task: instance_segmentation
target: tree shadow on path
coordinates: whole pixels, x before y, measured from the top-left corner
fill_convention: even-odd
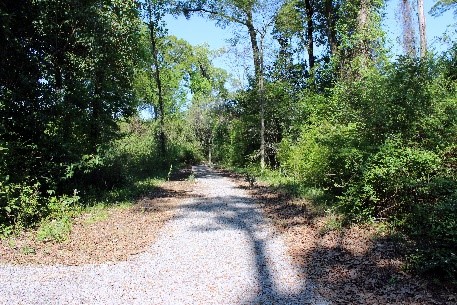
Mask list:
[[[284,280],[290,282],[290,288],[286,282],[278,282],[279,277],[276,273],[281,264],[274,267],[272,261],[276,259],[280,260],[284,257],[273,257],[276,250],[271,251],[270,249],[276,247],[275,241],[278,237],[272,228],[272,224],[268,222],[254,200],[241,194],[236,196],[228,196],[197,198],[183,208],[190,212],[198,212],[212,219],[201,225],[194,226],[193,230],[200,232],[207,232],[221,230],[231,230],[242,231],[249,241],[255,265],[255,277],[258,283],[258,290],[256,296],[243,301],[242,304],[330,304],[314,294],[314,287],[311,282],[299,276],[295,266],[291,266],[290,277]],[[196,167],[194,171],[198,179],[209,179],[222,176],[204,167]],[[282,256],[286,257],[285,249],[281,249]],[[183,215],[188,214],[184,211]]]
[[[395,238],[386,233],[378,232],[376,228],[361,226],[341,227],[330,229],[331,219],[311,210],[298,199],[283,194],[264,186],[253,189],[251,193],[262,206],[265,213],[277,226],[287,239],[293,256],[301,266],[302,271],[306,276],[317,288],[319,293],[332,304],[456,304],[457,299],[453,293],[405,272],[401,269],[403,261],[401,246],[396,242]]]

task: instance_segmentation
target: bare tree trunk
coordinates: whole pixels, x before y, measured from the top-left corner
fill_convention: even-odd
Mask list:
[[[420,54],[421,58],[425,57],[427,52],[426,30],[426,20],[424,12],[424,7],[423,0],[419,0],[417,1],[418,13],[419,26],[420,46]]]
[[[415,57],[416,53],[416,43],[415,32],[414,28],[412,24],[412,20],[411,7],[410,0],[400,0],[400,6],[402,23],[403,33],[403,47],[406,54],[410,57]]]
[[[260,47],[260,69],[261,73],[259,76],[259,92],[258,92],[261,108],[260,114],[261,126],[261,141],[260,152],[261,158],[260,162],[262,171],[265,167],[265,161],[266,157],[265,150],[265,114],[264,91],[264,80],[263,69],[264,71],[263,62],[263,41],[264,37],[262,36],[261,36]]]
[[[160,75],[160,70],[158,57],[157,38],[157,31],[155,22],[153,18],[152,2],[149,0],[148,10],[149,16],[149,24],[151,45],[153,58],[153,62],[155,67],[154,75],[158,91],[159,121],[159,148],[163,157],[166,153],[166,148],[164,126],[164,115],[165,117],[164,109],[164,105],[162,85]]]
[[[326,0],[325,3],[325,8],[326,30],[328,42],[330,46],[330,49],[331,55],[335,55],[337,52],[338,47],[336,35],[334,16],[333,1],[331,0]]]
[[[208,162],[211,166],[212,162],[212,156],[213,140],[213,135],[211,135],[209,143],[208,156]]]
[[[263,54],[262,45],[260,49],[259,48],[257,40],[257,33],[253,23],[252,11],[248,11],[247,14],[246,24],[249,33],[253,55],[254,69],[257,88],[257,92],[258,102],[261,108],[260,115],[260,138],[261,142],[260,149],[260,158],[261,156],[260,164],[262,169],[266,168],[265,167],[265,138],[264,103],[264,96],[263,92],[264,88],[263,69]]]
[[[307,17],[307,45],[309,60],[309,65],[310,71],[312,70],[315,64],[314,51],[314,40],[313,36],[314,30],[314,25],[313,18],[314,10],[310,0],[305,0],[306,13]]]
[[[362,66],[365,66],[369,58],[370,49],[368,41],[364,35],[367,31],[369,24],[369,12],[370,8],[369,0],[360,0],[360,7],[358,15],[358,29],[359,33],[362,33],[362,39],[359,43],[357,52],[361,59]]]

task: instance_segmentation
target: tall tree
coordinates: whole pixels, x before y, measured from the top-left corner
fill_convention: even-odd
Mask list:
[[[413,26],[412,11],[410,0],[400,0],[400,9],[402,29],[402,34],[403,48],[405,52],[408,56],[413,57],[416,55],[416,33]]]
[[[306,35],[307,39],[307,46],[309,62],[309,66],[311,71],[313,70],[315,62],[314,51],[314,37],[313,39],[314,31],[314,9],[313,5],[312,0],[304,0],[306,11],[307,33]]]
[[[337,22],[340,18],[340,9],[342,5],[342,0],[317,0],[315,4],[316,6],[316,16],[320,24],[319,29],[323,38],[321,40],[325,37],[328,46],[329,52],[331,56],[337,54],[339,44],[340,44],[337,31]]]
[[[140,20],[134,3],[117,0],[64,1],[60,0],[4,1],[0,6],[2,24],[0,28],[4,43],[0,49],[2,59],[0,63],[0,106],[1,137],[8,143],[7,148],[6,164],[11,178],[16,177],[18,181],[24,177],[37,178],[52,183],[60,178],[65,165],[80,161],[81,155],[97,153],[97,149],[115,136],[117,130],[116,119],[132,114],[135,108],[132,86],[134,66],[138,59],[137,42]]]
[[[149,29],[152,59],[155,82],[157,87],[158,105],[159,127],[159,143],[160,151],[163,156],[166,154],[166,148],[165,125],[164,96],[161,78],[161,66],[159,62],[159,54],[160,50],[159,44],[161,40],[166,32],[164,28],[163,18],[165,14],[165,2],[161,0],[146,0],[147,9],[148,27]]]
[[[246,29],[249,36],[253,58],[254,75],[256,80],[255,85],[260,112],[260,163],[262,170],[265,166],[266,155],[265,130],[265,120],[264,115],[265,111],[264,90],[264,60],[263,55],[264,40],[267,34],[267,30],[272,24],[274,20],[273,17],[276,12],[270,12],[279,4],[275,1],[265,2],[267,1],[253,0],[246,1],[240,0],[227,0],[223,1],[207,0],[205,1],[181,1],[180,6],[186,15],[193,13],[199,13],[206,14],[211,18],[215,19],[220,25],[235,24],[240,25]]]
[[[358,12],[357,21],[357,29],[358,33],[362,36],[357,46],[358,50],[358,55],[362,57],[363,61],[367,61],[369,56],[370,50],[368,39],[363,34],[369,30],[370,16],[370,0],[360,0],[359,8]]]
[[[210,58],[212,55],[206,46],[198,46],[193,48],[191,63],[189,71],[190,88],[192,93],[192,102],[187,114],[187,118],[192,127],[192,131],[196,139],[199,141],[201,148],[209,163],[212,162],[214,139],[221,123],[225,119],[221,111],[222,106],[227,97],[227,91],[224,85],[227,78],[227,72],[213,66]]]
[[[343,78],[356,78],[360,77],[360,72],[374,63],[379,54],[382,49],[381,45],[383,33],[381,27],[380,9],[385,1],[362,0],[356,1],[344,0],[339,8],[339,14],[345,17],[341,17],[336,21],[337,35],[339,40],[337,54],[334,54],[339,72],[339,76]]]
[[[311,71],[314,68],[316,59],[314,49],[315,45],[314,36],[315,34],[314,1],[310,0],[290,0],[283,3],[275,18],[274,36],[280,45],[279,56],[279,62],[284,68],[295,69],[293,62],[294,58],[299,59],[302,52],[306,54],[308,60],[307,65]]]
[[[426,30],[426,20],[424,10],[424,4],[423,0],[417,0],[418,19],[419,23],[419,27],[420,47],[420,54],[421,58],[425,57],[427,52]]]

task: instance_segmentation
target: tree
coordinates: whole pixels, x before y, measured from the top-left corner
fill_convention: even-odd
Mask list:
[[[339,8],[339,13],[342,16],[336,21],[337,35],[339,40],[337,54],[333,54],[339,73],[339,77],[347,79],[356,79],[361,76],[360,72],[373,65],[373,64],[382,52],[382,42],[383,32],[381,28],[381,23],[380,10],[383,5],[384,1],[380,0],[360,0],[358,1],[341,1]]]
[[[0,78],[0,117],[2,129],[1,137],[7,143],[6,167],[11,179],[21,180],[27,177],[34,179],[40,177],[41,181],[53,185],[63,176],[66,165],[77,161],[85,154],[95,154],[100,146],[116,136],[118,118],[130,116],[136,108],[132,90],[133,71],[138,58],[137,45],[139,20],[137,11],[133,3],[117,0],[66,1],[56,0],[35,1],[6,1],[0,5],[2,23],[0,30],[5,42],[1,49]]]
[[[430,12],[434,17],[439,16],[443,14],[445,12],[452,9],[457,9],[457,0],[440,0],[436,2],[436,3],[432,8]],[[457,11],[454,12],[456,15]]]
[[[340,43],[338,36],[337,29],[337,22],[340,18],[340,9],[344,1],[338,0],[316,0],[315,3],[316,8],[315,11],[316,18],[319,24],[318,29],[321,35],[321,44],[324,44],[324,40],[328,47],[330,56],[337,54]]]
[[[413,57],[416,55],[416,36],[415,38],[416,33],[413,26],[412,21],[412,10],[410,0],[400,0],[400,8],[402,25],[403,39],[403,47],[405,52],[408,56]]]
[[[166,10],[165,5],[165,1],[157,0],[146,0],[146,13],[148,20],[152,60],[152,68],[155,80],[155,84],[157,88],[158,104],[159,128],[159,143],[160,151],[163,156],[166,154],[166,145],[165,128],[164,124],[165,120],[164,99],[164,96],[161,78],[161,67],[159,60],[161,49],[159,45],[166,32],[163,21]]]
[[[278,79],[286,80],[293,83],[296,88],[302,88],[305,83],[305,77],[309,75],[314,67],[316,59],[314,52],[314,47],[315,43],[314,38],[314,9],[312,1],[289,0],[284,2],[275,17],[275,22],[273,32],[273,36],[278,42],[280,46],[277,58],[274,64],[275,72]],[[309,73],[305,70],[309,67]],[[305,55],[308,60],[304,60]]]
[[[305,4],[306,11],[307,33],[306,38],[307,36],[307,45],[309,61],[309,66],[311,71],[313,70],[315,61],[314,54],[314,37],[313,39],[314,31],[314,20],[313,22],[314,14],[314,9],[312,5],[312,1],[310,0],[304,0]]]
[[[67,0],[37,0],[11,1],[0,2],[0,38],[2,42],[0,49],[0,176],[0,229],[13,225],[25,225],[38,220],[51,211],[48,199],[51,195],[56,205],[55,196],[68,194],[80,186],[81,177],[85,175],[91,184],[108,185],[104,179],[96,179],[102,154],[107,145],[119,135],[118,120],[131,116],[136,110],[136,101],[133,91],[134,68],[138,62],[138,32],[141,23],[134,2],[119,0],[89,0],[85,1]]]
[[[426,20],[424,12],[424,5],[423,0],[417,0],[418,15],[419,27],[420,47],[420,54],[421,58],[425,57],[427,52],[426,30]]]
[[[201,46],[194,46],[192,49],[192,54],[189,60],[189,86],[192,96],[191,105],[187,112],[187,119],[192,127],[193,136],[199,141],[203,155],[207,156],[208,163],[212,163],[212,156],[214,139],[221,123],[224,119],[224,115],[221,112],[221,108],[226,99],[228,94],[227,90],[224,86],[228,77],[226,70],[214,67],[212,63],[212,58],[218,53],[210,51],[206,45]]]
[[[207,1],[189,1],[181,2],[180,6],[184,13],[188,16],[192,13],[200,13],[209,15],[209,17],[214,19],[223,26],[232,23],[243,26],[247,30],[249,37],[252,51],[255,82],[255,87],[257,95],[257,101],[260,107],[260,163],[262,170],[265,166],[265,149],[266,145],[265,140],[265,120],[264,115],[265,111],[264,92],[264,41],[267,34],[267,29],[271,26],[275,12],[274,8],[278,2],[254,1],[229,0],[223,1],[217,1],[209,0]]]

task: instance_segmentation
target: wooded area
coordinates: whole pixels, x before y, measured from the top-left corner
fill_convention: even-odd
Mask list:
[[[121,0],[4,0],[0,5],[0,235],[9,235],[16,230],[38,225],[45,219],[61,219],[65,223],[72,211],[90,204],[99,193],[118,192],[128,185],[139,185],[151,177],[172,171],[173,167],[205,160],[230,167],[245,168],[251,174],[271,179],[297,196],[303,196],[345,217],[343,222],[386,222],[407,244],[408,269],[455,282],[457,270],[457,45],[452,41],[446,51],[436,55],[427,50],[423,0],[398,0],[398,15],[401,19],[404,56],[392,56],[387,49],[381,24],[386,1],[380,0],[222,0],[167,1],[163,0],[127,1]],[[171,14],[191,17],[196,14],[215,21],[218,26],[244,33],[237,39],[251,48],[249,83],[236,90],[229,90],[230,74],[212,63],[219,53],[204,46],[195,46],[168,34],[164,17]],[[438,18],[444,11],[457,9],[456,0],[436,1],[431,13]]]

